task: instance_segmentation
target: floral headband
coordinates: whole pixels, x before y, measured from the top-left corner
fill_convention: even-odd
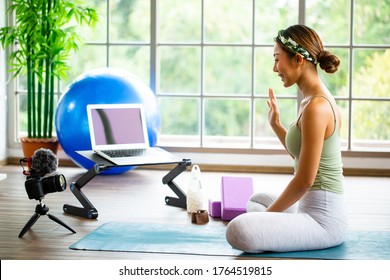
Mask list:
[[[302,55],[306,60],[310,61],[316,65],[318,63],[317,60],[312,57],[309,52],[293,40],[292,39],[287,37],[287,38],[283,35],[284,31],[285,30],[280,30],[277,37],[280,41],[282,44],[295,53]]]

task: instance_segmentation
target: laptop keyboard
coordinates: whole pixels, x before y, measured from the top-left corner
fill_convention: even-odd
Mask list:
[[[102,152],[113,158],[118,157],[126,157],[139,156],[143,156],[147,155],[147,149],[136,149],[134,150],[120,150],[102,151]]]

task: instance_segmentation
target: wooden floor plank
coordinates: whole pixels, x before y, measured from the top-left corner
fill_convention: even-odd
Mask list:
[[[31,230],[26,233],[23,238],[18,238],[20,231],[34,213],[37,201],[28,199],[24,184],[25,179],[20,166],[11,165],[0,167],[0,174],[6,174],[0,182],[0,256],[1,260],[14,259],[58,259],[62,260],[73,259],[180,259],[213,259],[209,256],[174,255],[119,252],[99,252],[70,250],[69,246],[104,223],[114,221],[171,224],[191,224],[189,214],[183,209],[166,205],[164,200],[165,196],[174,196],[174,194],[161,180],[167,174],[168,170],[155,170],[137,169],[118,175],[98,175],[84,187],[83,191],[99,211],[99,217],[95,220],[89,220],[65,214],[62,209],[64,204],[79,206],[79,203],[68,188],[63,192],[47,194],[43,201],[50,209],[49,213],[60,219],[78,232],[73,234],[45,216],[41,216]],[[390,177],[345,177],[346,199],[351,229],[363,230],[390,231]],[[253,178],[255,191],[267,191],[280,192],[291,179],[291,175],[211,172],[202,172],[203,185],[207,193],[207,197],[219,197],[221,176],[249,176]],[[70,167],[62,167],[57,171],[64,174],[68,183],[76,180],[86,171],[82,168]],[[188,170],[174,180],[185,192],[189,182],[190,174]],[[217,219],[212,219],[206,226],[221,225],[227,223]],[[229,256],[225,259],[234,259]]]

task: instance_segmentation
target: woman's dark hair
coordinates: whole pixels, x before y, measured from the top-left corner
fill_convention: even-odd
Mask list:
[[[332,73],[336,72],[340,64],[340,59],[335,55],[328,51],[324,49],[321,38],[318,35],[314,30],[304,25],[292,25],[283,31],[283,36],[286,38],[290,38],[306,50],[317,62],[322,70],[326,71],[328,73]],[[278,37],[276,37],[276,42],[280,44],[284,50],[285,50],[292,56],[297,55],[293,51],[284,45]]]

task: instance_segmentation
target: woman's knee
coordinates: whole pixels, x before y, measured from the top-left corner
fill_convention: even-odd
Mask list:
[[[229,222],[228,226],[227,224],[226,233],[226,237],[227,241],[232,247],[236,248],[238,247],[236,247],[239,241],[241,235],[242,226],[240,226],[237,218],[236,218]]]
[[[258,239],[261,234],[257,229],[253,228],[253,218],[251,217],[253,213],[247,213],[241,215],[230,221],[227,227],[226,232],[226,240],[233,248],[241,250],[247,252],[258,252],[254,246],[256,244],[255,240]]]
[[[245,240],[247,239],[246,235],[246,231],[247,225],[243,225],[240,218],[245,214],[240,215],[242,216],[237,217],[228,223],[226,231],[226,238],[228,243],[234,248],[239,249],[245,251],[244,246],[245,248]]]
[[[247,212],[265,212],[268,206],[272,204],[275,199],[274,195],[273,195],[266,193],[256,193],[252,195],[248,201],[246,206]]]
[[[247,203],[247,204],[246,208],[247,212],[265,212],[268,207],[277,199],[277,195],[276,194],[268,193],[254,193],[250,198]],[[295,204],[283,212],[288,213],[296,213],[297,211],[297,205]]]

